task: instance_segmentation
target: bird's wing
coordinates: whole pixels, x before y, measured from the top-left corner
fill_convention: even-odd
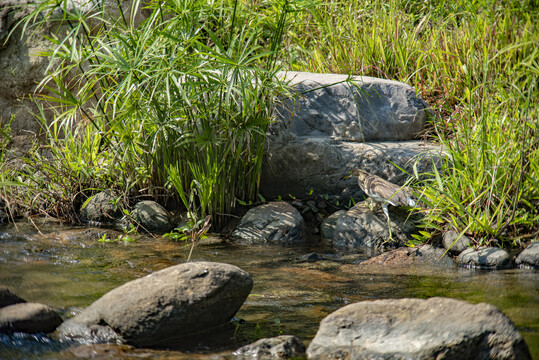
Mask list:
[[[401,187],[388,181],[376,176],[369,176],[365,181],[365,186],[372,192],[376,193],[381,197],[387,200],[388,203],[394,206],[414,206],[415,202],[405,193]]]

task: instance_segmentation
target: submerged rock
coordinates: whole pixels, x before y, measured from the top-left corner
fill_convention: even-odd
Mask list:
[[[236,228],[231,235],[238,243],[252,244],[263,243],[286,244],[294,244],[304,242],[307,238],[305,221],[297,209],[285,202],[272,202],[250,209],[242,218]]]
[[[0,308],[0,333],[24,332],[29,333],[38,333],[42,332],[46,333],[54,331],[62,322],[61,317],[47,305],[36,303],[18,303]]]
[[[305,357],[305,347],[299,338],[291,335],[282,335],[272,338],[263,338],[251,344],[242,347],[234,352],[237,360],[249,360],[253,359],[262,360],[276,360],[287,359],[291,357]]]
[[[415,229],[411,219],[407,218],[408,214],[400,209],[390,207],[390,212],[391,226],[393,241],[387,241],[389,237],[389,231],[385,214],[380,210],[371,211],[366,201],[356,204],[356,205],[338,218],[334,231],[333,244],[338,248],[351,250],[361,247],[366,247],[378,249],[395,246],[404,245],[408,240],[408,238]]]
[[[59,336],[90,343],[109,342],[125,343],[137,346],[149,346],[159,344],[166,344],[167,340],[175,339],[210,330],[225,324],[234,316],[250,292],[253,284],[249,274],[233,265],[208,262],[193,262],[173,266],[156,272],[142,278],[131,281],[107,293],[79,314],[63,323],[58,330]]]
[[[317,333],[307,350],[307,357],[312,360],[317,359],[430,359],[461,360],[491,359],[504,360],[531,360],[529,349],[509,318],[492,305],[483,303],[475,305],[459,300],[444,298],[408,299],[365,301],[348,305],[332,313],[323,320]]]
[[[448,231],[443,234],[442,242],[445,249],[449,250],[452,254],[459,254],[470,247],[471,243],[470,239],[464,235],[459,238],[458,239],[459,233],[455,231]]]
[[[137,203],[134,208],[131,214],[133,217],[144,230],[156,233],[165,233],[171,231],[174,227],[172,217],[169,212],[160,205],[154,201],[146,200]]]
[[[539,268],[539,243],[537,241],[531,244],[518,255],[515,261],[516,265],[521,268]]]
[[[485,247],[478,250],[471,248],[468,249],[459,254],[456,262],[463,266],[475,268],[496,269],[504,269],[512,267],[512,260],[510,255],[503,249],[490,247]]]
[[[456,266],[455,262],[445,254],[445,249],[436,248],[430,245],[426,244],[416,248],[404,247],[389,251],[369,259],[361,263],[360,266],[367,266],[372,264],[385,265],[407,265],[421,263],[426,263],[434,265],[451,266]]]

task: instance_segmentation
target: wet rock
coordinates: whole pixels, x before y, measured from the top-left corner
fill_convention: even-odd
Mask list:
[[[181,342],[178,338],[214,329],[225,324],[233,317],[245,300],[252,288],[252,280],[249,274],[233,265],[208,262],[191,262],[170,267],[129,282],[107,293],[79,314],[63,323],[58,330],[58,335],[83,342],[110,342],[125,343],[137,346],[166,345],[167,341],[174,339],[175,343]]]
[[[539,243],[537,241],[531,244],[518,255],[515,262],[518,267],[523,268],[539,268]]]
[[[131,214],[135,221],[146,231],[154,233],[165,233],[171,231],[174,227],[171,214],[160,205],[154,201],[146,200],[147,201],[142,201],[136,204]]]
[[[420,262],[426,263],[430,263],[436,265],[452,266],[456,265],[454,261],[447,255],[445,249],[437,248],[428,244],[426,244],[417,248],[413,248],[412,253],[416,259]]]
[[[436,248],[430,245],[426,244],[417,248],[403,247],[389,251],[369,259],[361,263],[360,266],[367,266],[372,264],[385,265],[406,265],[424,263],[441,266],[456,266],[455,262],[445,254],[445,249]]]
[[[53,332],[62,322],[60,316],[49,307],[43,304],[35,303],[19,303],[0,308],[0,333],[24,332],[28,333]]]
[[[470,239],[464,235],[459,238],[458,239],[459,233],[455,231],[448,231],[443,234],[442,241],[444,248],[449,250],[452,254],[459,254],[470,247],[471,243]]]
[[[53,234],[54,237],[62,241],[71,243],[86,247],[98,244],[100,239],[106,238],[104,239],[114,240],[119,238],[123,233],[119,231],[110,229],[96,228],[85,228],[81,229],[72,229],[61,231],[63,230],[58,231]]]
[[[332,313],[321,322],[319,330],[307,350],[307,358],[312,359],[442,359],[449,360],[502,359],[526,360],[531,359],[529,349],[509,318],[492,305],[484,303],[473,305],[463,301],[445,298],[407,299],[366,301],[348,305]]]
[[[25,303],[26,301],[10,291],[7,287],[1,286],[0,287],[0,308],[11,305],[19,303]]]
[[[390,211],[391,227],[393,240],[388,242],[389,234],[387,219],[381,209],[375,209],[374,213],[368,206],[366,201],[356,204],[356,205],[338,218],[334,232],[333,241],[334,246],[343,249],[354,249],[360,247],[366,247],[380,249],[393,246],[404,245],[415,228],[412,223],[411,219],[407,219],[408,213],[398,208],[390,207]]]
[[[287,359],[291,357],[305,357],[305,347],[299,338],[291,335],[282,335],[274,338],[263,338],[251,344],[242,347],[234,352],[234,354],[238,360],[249,360],[253,359],[262,360],[272,360]]]
[[[322,237],[328,239],[333,239],[334,235],[334,232],[338,218],[342,215],[346,213],[346,211],[344,210],[339,210],[324,219],[320,227],[320,232]]]
[[[307,239],[305,221],[297,209],[285,202],[272,202],[251,209],[243,216],[232,235],[236,242],[247,244],[267,243],[282,244],[294,244],[303,242]]]
[[[301,262],[315,262],[323,259],[321,256],[316,253],[310,253],[300,256],[295,259]]]
[[[108,359],[112,360],[114,359],[151,358],[153,354],[151,352],[140,350],[128,345],[110,344],[83,344],[85,345],[72,346],[61,353],[62,357],[60,358],[70,359],[68,358],[77,359]]]
[[[489,247],[484,247],[477,250],[470,248],[460,253],[456,260],[460,265],[473,268],[498,269],[504,269],[512,267],[512,262],[511,257],[504,249]]]
[[[109,191],[102,191],[93,196],[88,202],[86,206],[81,210],[81,214],[84,219],[89,222],[104,223],[113,223],[121,214],[121,212],[116,204],[116,196]]]

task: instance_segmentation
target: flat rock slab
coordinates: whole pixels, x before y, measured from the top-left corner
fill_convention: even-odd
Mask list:
[[[395,266],[428,263],[432,265],[443,266],[456,266],[455,262],[445,254],[445,250],[440,248],[436,248],[430,245],[426,244],[417,248],[403,247],[383,253],[360,263],[359,266],[368,266],[372,264],[390,266]]]
[[[237,360],[250,360],[254,359],[261,360],[274,360],[287,359],[293,357],[305,357],[305,347],[299,338],[291,335],[282,335],[274,338],[263,338],[251,344],[242,347],[234,352],[235,358]]]
[[[290,194],[300,198],[312,192],[317,195],[327,195],[330,201],[338,200],[342,203],[347,203],[352,197],[358,202],[366,196],[357,184],[357,179],[352,178],[342,179],[352,168],[360,168],[401,186],[406,180],[408,176],[393,165],[395,164],[412,173],[414,162],[418,163],[417,169],[420,173],[430,170],[432,166],[432,158],[436,163],[441,156],[440,147],[426,142],[418,141],[386,142],[371,142],[367,143],[345,142],[327,137],[299,137],[294,140],[283,141],[269,136],[266,147],[262,169],[261,184],[261,193],[267,198],[271,199]]]
[[[477,249],[470,248],[460,253],[456,260],[462,266],[474,268],[497,269],[504,269],[512,267],[512,260],[510,255],[504,249],[489,247]]]
[[[404,210],[390,207],[391,228],[393,240],[388,240],[389,234],[387,219],[381,209],[370,210],[366,201],[356,205],[338,218],[335,227],[333,237],[333,245],[342,250],[354,250],[361,247],[366,247],[381,250],[385,247],[390,247],[403,246],[407,241],[411,233],[415,231],[415,227],[411,219],[407,218],[407,214]]]
[[[252,208],[244,215],[231,235],[235,242],[246,244],[259,244],[263,243],[282,244],[296,244],[304,242],[307,238],[305,221],[297,209],[285,202],[272,202]]]
[[[409,299],[367,301],[348,305],[332,313],[323,320],[317,333],[307,350],[307,359],[418,359],[470,360],[483,359],[526,360],[531,359],[529,349],[509,318],[492,305],[483,303],[473,305],[463,301],[445,298]]]
[[[1,308],[0,309],[0,333],[24,332],[29,333],[46,333],[54,331],[62,322],[61,317],[47,305],[36,303],[18,303]]]
[[[59,336],[89,343],[110,342],[125,343],[137,346],[165,345],[168,340],[175,339],[211,330],[227,323],[236,313],[252,289],[253,282],[249,274],[233,265],[208,262],[193,262],[173,266],[156,272],[142,278],[131,281],[107,293],[76,316],[62,324],[58,331]]]
[[[516,265],[521,268],[539,268],[539,243],[537,241],[531,244],[518,255],[515,261]]]

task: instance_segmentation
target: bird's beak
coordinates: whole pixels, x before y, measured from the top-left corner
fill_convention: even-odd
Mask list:
[[[345,175],[338,180],[343,180],[348,178],[352,176],[352,175],[353,174],[349,173]]]

